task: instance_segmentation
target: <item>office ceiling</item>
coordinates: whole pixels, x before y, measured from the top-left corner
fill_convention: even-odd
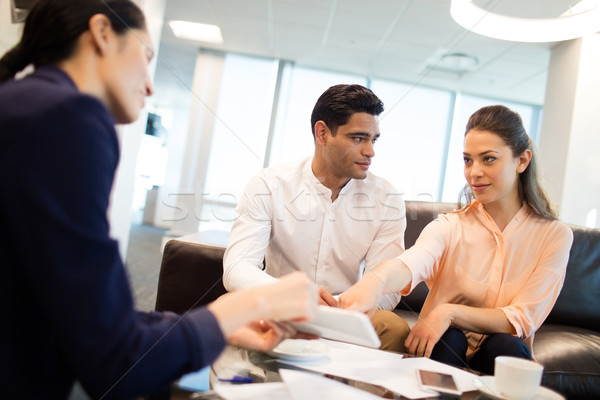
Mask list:
[[[168,0],[164,21],[185,20],[221,26],[224,42],[220,45],[200,43],[175,38],[168,24],[164,25],[161,46],[168,48],[173,46],[195,52],[200,47],[289,60],[301,66],[309,66],[395,80],[417,86],[446,88],[483,96],[536,104],[543,104],[551,45],[555,43],[533,44],[511,42],[488,38],[469,32],[450,18],[450,0]],[[545,18],[559,16],[579,0],[476,0],[475,4],[497,13],[530,18]],[[468,65],[473,59],[477,60],[476,65]],[[442,57],[447,54],[460,56]]]

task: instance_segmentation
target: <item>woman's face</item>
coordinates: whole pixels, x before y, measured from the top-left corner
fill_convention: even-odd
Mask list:
[[[137,119],[141,110],[144,106],[145,98],[152,94],[153,90],[149,75],[148,66],[154,54],[148,32],[144,29],[133,29],[123,35],[117,35],[114,47],[103,62],[101,69],[102,79],[104,83],[105,92],[104,97],[108,107],[112,111],[117,123],[131,123]]]
[[[529,163],[531,153],[527,150],[522,156],[514,157],[511,148],[497,135],[488,131],[471,130],[465,135],[463,158],[464,156],[464,171],[465,177],[476,199],[484,205],[509,205],[515,201],[520,204],[518,189],[519,174],[524,171]]]

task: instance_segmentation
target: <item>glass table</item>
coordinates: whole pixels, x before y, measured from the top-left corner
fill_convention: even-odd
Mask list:
[[[227,346],[221,355],[212,365],[210,371],[210,384],[213,388],[215,383],[223,383],[223,380],[228,380],[237,377],[243,377],[254,383],[271,382],[282,382],[278,372],[280,368],[303,370],[299,367],[280,362],[275,358],[265,353],[243,349],[231,346]],[[387,399],[406,399],[400,395],[380,386],[326,374],[320,374],[326,377],[349,385]],[[212,391],[202,392],[192,392],[176,388],[171,393],[171,400],[219,400],[222,398]],[[472,399],[483,400],[488,398],[477,391],[464,392],[459,399]],[[430,398],[444,399],[457,398],[453,396],[443,395]]]

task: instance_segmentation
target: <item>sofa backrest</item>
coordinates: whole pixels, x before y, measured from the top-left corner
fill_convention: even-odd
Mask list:
[[[156,310],[161,311],[171,311],[182,313],[189,309],[210,303],[226,292],[222,282],[223,267],[221,262],[226,247],[212,244],[196,243],[185,240],[174,239],[167,242],[164,250],[157,291]],[[456,204],[448,203],[406,201],[406,210],[407,228],[405,232],[405,244],[407,248],[413,245],[421,231],[427,224],[436,218],[439,213],[455,209]],[[426,285],[422,284],[410,296],[404,297],[401,303],[409,309],[420,310],[428,291]],[[223,237],[218,237],[216,242],[224,242]],[[202,240],[196,237],[192,240]]]
[[[168,242],[165,247],[159,278],[156,307],[160,311],[171,311],[182,313],[189,309],[210,303],[226,292],[222,282],[224,246],[184,241],[175,239]],[[546,322],[581,327],[600,331],[600,230],[571,226],[574,233],[574,241],[570,254],[564,286]],[[438,203],[406,201],[407,228],[405,234],[405,245],[408,249],[414,244],[422,229],[440,213],[455,209],[455,203]],[[419,312],[429,291],[422,282],[409,296],[402,297],[398,308]]]
[[[575,326],[600,331],[600,229],[592,229],[571,225],[574,234],[574,238],[569,257],[564,285],[555,305],[545,322],[556,324]]]
[[[405,233],[405,248],[407,249],[413,246],[424,227],[431,222],[436,219],[439,214],[455,210],[457,207],[456,203],[435,202],[405,201],[407,226]]]

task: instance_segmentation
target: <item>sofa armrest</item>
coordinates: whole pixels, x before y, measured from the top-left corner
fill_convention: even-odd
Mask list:
[[[164,250],[159,277],[156,304],[156,311],[172,311],[178,313],[183,313],[191,309],[210,303],[227,292],[222,283],[223,266],[222,264],[225,247],[201,243],[195,243],[175,239],[167,242]]]

